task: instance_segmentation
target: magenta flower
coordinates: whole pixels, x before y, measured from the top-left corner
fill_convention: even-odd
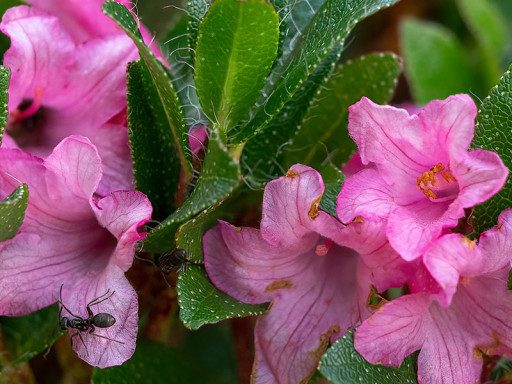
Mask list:
[[[114,190],[133,189],[133,176],[126,123],[126,63],[138,58],[137,50],[131,40],[122,34],[90,40],[82,44],[76,44],[61,26],[58,18],[39,10],[24,6],[8,9],[3,18],[0,29],[11,38],[11,47],[4,56],[4,64],[11,68],[12,74],[9,91],[9,119],[2,147],[18,147],[42,158],[46,157],[63,138],[75,134],[86,136],[96,145],[104,164],[105,175],[97,192],[103,195]]]
[[[91,39],[103,37],[115,34],[125,34],[119,26],[102,12],[101,7],[103,0],[27,0],[36,8],[47,12],[58,17],[62,26],[69,34],[75,43],[79,44]],[[131,9],[130,1],[126,0],[116,0],[120,3]]]
[[[507,280],[512,258],[512,210],[506,210],[499,217],[498,226],[482,234],[478,245],[459,234],[446,235],[437,240],[424,256],[425,268],[418,273],[417,280],[409,284],[412,294],[401,297],[386,304],[358,328],[355,335],[355,347],[370,363],[398,366],[405,357],[416,350],[421,349],[418,360],[418,378],[420,383],[426,384],[449,383],[478,383],[483,361],[483,353],[512,356],[512,326],[510,322],[512,315],[512,291],[507,289]]]
[[[409,115],[406,111],[388,106],[379,106],[364,97],[349,109],[349,133],[356,143],[365,169],[346,179],[338,199],[338,215],[343,222],[350,222],[356,215],[373,220],[386,219],[386,233],[392,246],[405,260],[412,260],[421,256],[433,241],[441,235],[443,229],[456,226],[459,218],[464,216],[464,209],[482,203],[501,189],[509,172],[496,153],[482,150],[467,151],[474,133],[474,121],[477,111],[472,99],[466,95],[456,95],[443,100],[431,101],[416,115]]]
[[[116,291],[109,299],[91,308],[94,313],[110,313],[117,321],[112,327],[102,329],[97,328],[93,334],[82,332],[83,344],[78,336],[73,338],[73,348],[83,360],[94,366],[103,367],[121,364],[134,353],[137,330],[137,295],[123,274],[132,264],[135,243],[145,237],[145,233],[140,233],[139,228],[150,219],[152,208],[146,196],[137,191],[119,191],[102,198],[95,197],[94,193],[102,177],[101,160],[95,147],[85,137],[73,136],[62,141],[47,158],[43,160],[18,149],[0,148],[0,197],[4,198],[23,182],[29,185],[29,200],[23,224],[15,237],[0,244],[0,314],[11,316],[23,315],[57,302],[60,288],[63,284],[63,303],[76,315],[87,318],[86,304],[109,291]],[[64,309],[62,316],[71,317]]]
[[[286,176],[268,183],[265,189],[261,229],[239,228],[223,222],[205,234],[203,242],[206,269],[213,283],[221,290],[243,302],[252,304],[272,302],[269,312],[258,319],[255,330],[256,357],[253,372],[255,383],[292,383],[305,382],[315,369],[330,340],[334,340],[371,313],[365,303],[373,283],[384,289],[395,283],[403,284],[402,277],[392,272],[396,264],[405,264],[388,244],[381,225],[374,223],[367,225],[357,222],[345,227],[334,218],[317,208],[325,188],[319,173],[305,165],[293,165]],[[378,268],[389,270],[389,277],[376,281],[370,275]],[[367,254],[368,264],[363,263],[357,251]],[[355,250],[341,245],[352,244]]]
[[[71,37],[76,44],[80,44],[92,39],[97,38],[111,37],[116,34],[121,35],[125,34],[119,26],[102,12],[101,6],[104,0],[28,0],[27,2],[33,5],[36,9],[47,12],[58,17],[62,26]],[[142,24],[139,27],[145,43],[150,46],[155,55],[164,61],[153,36]],[[129,0],[115,0],[122,4],[131,11],[137,10]],[[136,17],[135,11],[131,13]]]

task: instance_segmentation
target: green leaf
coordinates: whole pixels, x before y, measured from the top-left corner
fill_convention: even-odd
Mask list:
[[[377,104],[386,104],[391,98],[402,69],[400,59],[392,54],[370,54],[346,63],[337,67],[316,98],[305,117],[301,127],[291,145],[285,149],[285,159],[284,166],[288,167],[298,162],[318,168],[327,159],[335,164],[345,164],[356,150],[355,144],[349,136],[347,128],[348,122],[348,107],[357,102],[365,95]]]
[[[476,39],[482,56],[486,71],[487,85],[490,87],[496,83],[501,72],[500,67],[501,58],[504,51],[506,36],[505,20],[502,18],[498,8],[490,0],[457,0],[458,7],[463,18]]]
[[[114,1],[107,1],[102,4],[102,9],[105,14],[119,24],[119,25],[134,42],[138,49],[141,58],[151,75],[151,78],[160,98],[167,120],[168,125],[172,134],[173,143],[182,167],[183,178],[188,181],[192,173],[191,167],[189,162],[190,158],[187,131],[183,119],[183,115],[177,94],[170,79],[166,69],[155,57],[151,50],[145,45],[135,19],[125,6]]]
[[[180,172],[180,165],[172,135],[165,118],[165,113],[161,104],[158,94],[152,81],[149,72],[142,61],[129,63],[127,77],[127,112],[130,144],[131,148],[136,189],[146,194],[153,205],[153,219],[160,220],[164,218],[171,212],[175,210],[175,194],[178,187]]]
[[[216,225],[219,217],[218,206],[223,203],[221,202],[206,209],[198,215],[198,216],[182,225],[179,229],[176,236],[176,247],[186,250],[187,259],[196,263],[203,263],[203,255],[202,238],[205,231]]]
[[[434,99],[442,99],[456,93],[480,90],[482,85],[479,77],[473,70],[463,47],[455,35],[449,30],[437,24],[414,20],[407,20],[401,24],[400,33],[402,52],[404,57],[406,72],[415,101],[420,104],[424,104]]]
[[[285,174],[286,170],[282,167],[284,152],[293,136],[300,126],[313,98],[332,71],[342,49],[341,45],[329,54],[315,70],[311,76],[302,84],[301,88],[294,96],[270,122],[264,130],[257,134],[245,144],[241,158],[242,169],[245,181],[254,188],[261,188],[269,181]]]
[[[216,134],[212,134],[209,141],[208,149],[198,181],[196,186],[190,197],[158,227],[148,234],[144,242],[144,249],[156,252],[164,252],[174,248],[175,241],[174,238],[179,226],[189,219],[208,207],[225,199],[235,188],[239,183],[239,168],[237,163],[233,160],[225,147]]]
[[[498,85],[493,88],[488,96],[481,104],[476,121],[475,134],[472,144],[472,148],[479,148],[496,152],[501,158],[506,166],[512,170],[512,155],[510,149],[512,145],[512,138],[510,134],[512,130],[512,116],[510,112],[512,104],[512,65],[499,81]],[[501,211],[512,206],[512,182],[510,174],[506,183],[499,193],[483,204],[477,206],[473,209],[474,225],[476,233],[481,233],[486,230],[497,224],[497,219]]]
[[[5,241],[14,237],[23,223],[25,213],[28,203],[29,192],[27,184],[21,184],[7,197],[2,201],[0,203],[0,242]]]
[[[229,131],[234,125],[249,118],[249,112],[259,96],[271,67],[276,57],[279,34],[279,19],[272,6],[260,0],[239,1],[235,0],[216,0],[199,26],[195,64],[195,78],[198,96],[204,111],[210,120],[220,125],[225,131]]]
[[[9,68],[4,66],[0,66],[0,146],[2,142],[2,138],[8,115],[8,91],[10,79],[11,72]]]
[[[194,83],[193,74],[193,55],[191,56],[192,51],[189,47],[187,28],[189,19],[189,14],[181,13],[181,17],[177,20],[172,29],[167,35],[165,40],[166,42],[165,46],[169,53],[167,60],[169,64],[169,71],[171,76],[171,80],[177,92],[182,108],[186,125],[190,127],[200,124],[206,124],[207,120],[202,111],[197,95]]]
[[[29,360],[38,354],[46,350],[64,333],[59,326],[59,310],[57,304],[55,304],[25,316],[17,317],[0,317],[0,323],[4,339],[13,358],[11,365],[16,365]]]
[[[262,95],[251,113],[252,119],[246,124],[233,131],[231,137],[233,144],[245,141],[257,133],[275,114],[279,112],[286,102],[291,99],[300,86],[315,69],[318,64],[337,46],[339,46],[350,31],[360,20],[376,12],[380,9],[395,4],[399,0],[326,0],[312,19],[308,26],[297,40],[289,55],[283,56],[270,75]]]
[[[351,330],[333,344],[324,355],[321,360],[318,368],[322,374],[334,384],[358,384],[362,383],[383,384],[417,384],[416,363],[416,354],[407,357],[399,368],[386,367],[381,365],[373,365],[369,363],[361,356],[357,352],[353,346],[353,339],[354,331]]]
[[[198,28],[200,23],[206,14],[211,4],[211,0],[188,0],[188,42],[190,49],[190,57],[193,61],[195,55],[195,51],[197,42]]]
[[[329,164],[320,171],[325,186],[325,190],[319,205],[319,209],[324,211],[330,214],[335,217],[337,217],[336,209],[337,205],[337,196],[339,195],[345,176],[340,170],[333,165]]]
[[[501,382],[500,379],[504,378],[510,380],[512,377],[512,362],[506,358],[502,357],[498,362],[490,374],[488,378],[490,380],[493,382]],[[505,383],[509,381],[504,381]]]
[[[178,300],[180,308],[180,317],[184,325],[188,328],[193,329],[197,329],[205,324],[218,322],[225,319],[237,317],[254,316],[262,314],[266,312],[268,305],[266,304],[253,305],[242,303],[218,290],[209,280],[205,270],[202,266],[193,265],[189,265],[185,273],[181,273],[178,278],[177,291],[178,289]]]
[[[94,368],[93,372],[92,383],[97,384],[184,384],[197,383],[220,384],[237,384],[237,373],[233,346],[229,328],[217,326],[205,328],[196,332],[190,332],[186,331],[179,349],[170,347],[162,343],[145,340],[139,340],[133,357],[122,365],[103,369]]]
[[[95,368],[93,371],[92,383],[97,384],[140,384],[149,383],[156,384],[160,383],[165,384],[180,384],[192,382],[192,372],[190,364],[183,358],[181,353],[177,350],[160,343],[144,340],[138,342],[135,353],[132,358],[120,366],[111,367],[104,369]]]

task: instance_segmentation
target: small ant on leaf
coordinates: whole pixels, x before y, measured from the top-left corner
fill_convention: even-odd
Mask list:
[[[158,265],[162,272],[168,274],[174,270],[181,272],[186,272],[186,268],[188,260],[186,256],[186,250],[179,248],[177,248],[171,251],[163,253],[157,260]]]
[[[87,356],[88,354],[88,349],[82,337],[81,332],[87,332],[94,336],[116,342],[121,344],[125,344],[123,342],[116,340],[94,333],[95,327],[102,328],[109,328],[115,324],[116,320],[113,316],[107,313],[102,313],[94,314],[90,307],[98,304],[110,298],[116,291],[112,291],[109,295],[110,289],[108,289],[106,293],[94,299],[87,304],[86,309],[87,307],[88,318],[83,318],[74,314],[64,304],[62,300],[62,290],[63,286],[61,284],[58,303],[60,303],[59,320],[59,324],[62,330],[75,329],[78,331],[71,336],[71,344],[73,347],[73,338],[78,335],[85,348]],[[62,316],[62,311],[63,307],[73,318]]]

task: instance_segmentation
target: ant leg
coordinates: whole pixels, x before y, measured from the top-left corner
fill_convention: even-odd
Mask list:
[[[100,338],[106,339],[120,344],[124,344],[125,343],[108,337],[93,333],[91,334],[94,336]]]
[[[90,329],[89,334],[91,334],[95,331],[95,327],[92,325],[90,325]]]
[[[112,291],[112,293],[106,297],[103,296],[105,296],[109,293],[110,289],[108,289],[106,293],[103,295],[93,300],[87,304],[87,311],[90,317],[95,316],[90,308],[93,305],[97,305],[102,302],[107,300],[112,297],[115,292],[116,291]]]
[[[60,288],[60,297],[58,301],[59,302],[61,306],[59,314],[59,318],[61,317],[62,309],[63,308],[71,315],[76,318],[83,320],[82,317],[76,315],[69,309],[65,306],[62,300],[62,293],[63,283]]]
[[[73,338],[78,335],[82,343],[83,344],[86,351],[86,355],[89,356],[88,351],[88,349],[81,335],[81,333],[82,332],[78,331],[72,335],[71,338],[71,347],[73,347]]]

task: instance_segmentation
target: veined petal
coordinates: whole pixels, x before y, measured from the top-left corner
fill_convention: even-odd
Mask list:
[[[451,158],[457,158],[464,155],[467,151],[474,135],[474,120],[477,114],[477,109],[475,103],[469,95],[463,94],[458,94],[449,97],[444,100],[435,100],[430,102],[421,109],[418,116],[425,127],[432,133],[430,139],[429,148],[436,146],[440,147],[444,153],[450,153]]]
[[[119,26],[112,20],[102,13],[101,6],[103,0],[90,0],[86,1],[80,0],[29,0],[28,2],[39,8],[58,16],[62,24],[73,38],[76,43],[80,43],[90,39],[118,33],[119,34],[123,33]],[[130,2],[126,0],[117,1],[130,8]]]
[[[482,266],[482,256],[480,250],[474,242],[459,234],[451,234],[443,236],[434,243],[423,256],[423,261],[426,267],[432,276],[439,284],[443,291],[437,298],[440,304],[444,307],[448,307],[458,287],[460,278],[466,276],[473,276],[480,273]]]
[[[143,193],[136,191],[117,191],[91,204],[93,210],[100,225],[108,230],[117,240],[117,245],[112,257],[111,262],[118,266],[121,270],[125,271],[129,269],[133,261],[134,247],[136,242],[145,238],[146,233],[138,231],[140,227],[150,220],[152,211],[152,207],[147,197]]]
[[[89,317],[87,311],[87,304],[98,298],[105,299],[98,304],[93,304],[90,308],[94,315],[101,313],[109,314],[115,318],[115,322],[112,326],[105,328],[95,327],[95,332],[70,330],[73,348],[80,358],[91,365],[101,368],[122,364],[132,356],[135,350],[135,345],[138,327],[138,309],[137,294],[129,283],[121,269],[114,265],[111,265],[97,275],[87,277],[63,286],[63,303],[72,313],[85,319]],[[73,315],[63,308],[61,315],[72,319]]]
[[[356,273],[358,260],[356,253],[346,248],[334,246],[328,255],[321,257],[309,255],[318,259],[300,274],[300,279],[294,280],[294,286],[277,293],[270,312],[259,318],[255,330],[256,357],[253,372],[253,380],[259,384],[266,383],[287,384],[305,382],[313,374],[319,359],[325,351],[330,341],[336,340],[350,327],[360,320],[359,303],[366,299],[358,296]]]
[[[430,324],[426,316],[431,300],[427,294],[414,294],[400,297],[384,305],[358,328],[354,336],[354,347],[367,360],[373,364],[382,364],[392,366],[397,366],[409,355],[420,348],[428,337],[427,330]]]
[[[270,182],[266,185],[263,201],[261,228],[262,237],[268,242],[276,246],[292,247],[298,242],[304,245],[303,237],[308,237],[310,243],[315,241],[315,235],[309,227],[318,215],[318,206],[324,191],[324,185],[320,174],[312,168],[300,164],[296,164],[289,169],[286,176]]]
[[[483,233],[480,237],[478,246],[483,254],[485,254],[484,264],[482,267],[482,273],[487,273],[502,270],[500,269],[506,268],[510,269],[512,262],[512,209],[509,208],[503,211],[498,218],[498,225]]]
[[[285,290],[290,288],[299,281],[303,272],[310,268],[318,257],[313,252],[311,246],[305,247],[302,254],[290,249],[273,246],[263,239],[260,231],[252,228],[237,228],[225,222],[220,221],[218,226],[205,233],[203,240],[205,266],[210,278],[218,288],[241,301],[249,303],[260,303],[271,300],[275,292],[280,289]]]
[[[345,223],[349,223],[357,216],[361,216],[375,221],[379,221],[383,218],[385,218],[395,209],[396,205],[392,198],[392,190],[384,180],[376,169],[371,168],[367,168],[346,179],[342,186],[341,191],[337,199],[337,214],[341,221]]]
[[[74,62],[74,50],[75,46],[66,32],[61,28],[57,18],[46,13],[26,6],[19,6],[6,10],[0,28],[11,40],[11,46],[4,56],[4,64],[10,68],[12,73],[9,90],[9,111],[13,112],[25,98],[34,99],[37,86],[43,91],[42,97],[45,103],[49,103],[63,91],[68,80],[67,74]]]

